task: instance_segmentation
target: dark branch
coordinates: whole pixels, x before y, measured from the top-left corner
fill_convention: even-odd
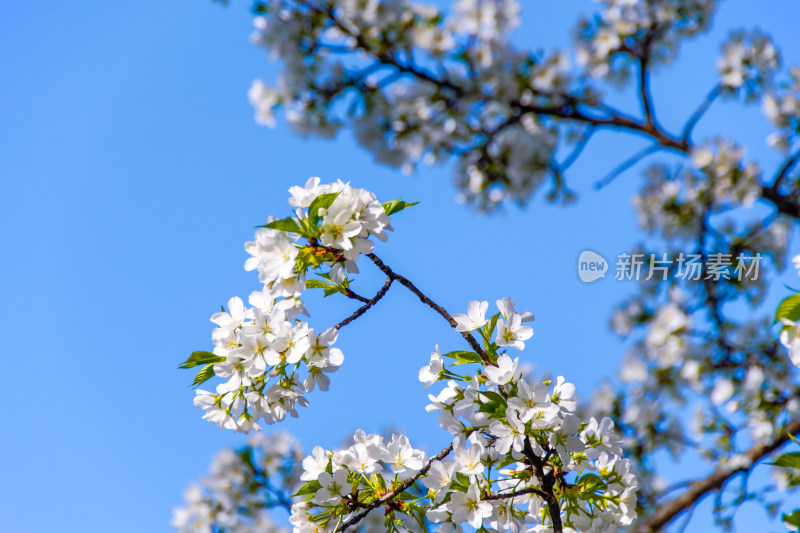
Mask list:
[[[683,142],[688,143],[691,135],[695,126],[710,107],[716,98],[719,97],[721,86],[717,84],[709,93],[701,104],[690,117],[683,129],[682,134],[682,138]]]
[[[733,468],[721,466],[705,478],[692,482],[684,492],[675,498],[659,506],[655,512],[635,527],[633,533],[647,533],[659,531],[669,524],[677,517],[711,492],[721,489],[727,481],[737,473],[751,470],[757,462],[778,449],[791,439],[788,435],[800,432],[800,420],[794,420],[785,427],[778,438],[770,442],[764,442],[755,445],[743,454],[748,460],[749,465],[745,465]]]
[[[775,191],[777,191],[783,181],[791,170],[796,164],[800,159],[800,149],[787,159],[780,168],[770,188]]]
[[[348,288],[346,288],[344,292],[345,296],[349,298],[357,300],[363,303],[366,303],[370,301],[370,300],[355,293],[355,292]]]
[[[659,144],[654,144],[639,151],[618,165],[610,172],[605,176],[594,184],[594,188],[598,190],[608,185],[617,177],[634,166],[635,165],[650,154],[654,153],[662,148]]]
[[[419,290],[414,284],[404,277],[396,273],[374,254],[366,254],[389,279],[395,280],[407,288],[413,293],[425,304],[433,309],[444,318],[455,329],[458,324],[444,308],[432,300]],[[475,352],[479,354],[485,363],[489,363],[488,356],[475,339],[469,332],[461,332],[461,334],[470,345]]]
[[[795,200],[788,196],[783,195],[771,187],[763,187],[762,185],[761,197],[773,203],[778,211],[779,212],[794,218],[800,218],[800,204]]]
[[[487,501],[515,498],[514,497],[530,494],[536,494],[544,499],[548,496],[543,492],[536,488],[528,488],[508,493],[498,493],[487,495],[481,499]]]
[[[426,475],[434,461],[444,459],[452,450],[454,445],[450,444],[436,455],[430,458],[421,470],[414,475],[380,498],[370,503],[364,505],[364,509],[342,523],[333,533],[340,533],[359,522],[368,515],[370,511],[392,500],[409,488],[420,478]]]
[[[533,471],[540,484],[541,490],[541,495],[547,506],[551,519],[554,533],[563,533],[563,525],[560,514],[561,510],[559,503],[554,490],[556,479],[553,471],[545,472],[544,468],[549,454],[542,459],[535,454],[531,446],[530,441],[526,439],[523,452],[527,464],[533,467]]]
[[[334,326],[337,330],[345,326],[358,318],[368,311],[372,307],[386,294],[392,283],[392,278],[387,278],[383,286],[371,300],[364,299],[365,304],[344,320]]]
[[[593,126],[590,125],[575,146],[574,150],[565,159],[562,163],[555,165],[562,174],[565,171],[576,161],[590,140],[595,130]]]
[[[649,77],[647,67],[649,57],[648,56],[646,51],[643,56],[639,58],[639,90],[641,103],[645,117],[646,124],[651,125],[655,124],[653,104],[649,88]]]

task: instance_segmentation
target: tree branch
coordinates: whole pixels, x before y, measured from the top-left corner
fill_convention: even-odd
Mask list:
[[[536,488],[531,487],[508,493],[501,493],[491,494],[486,496],[482,498],[482,500],[489,501],[513,498],[517,496],[525,495],[530,494],[535,494],[546,500],[547,496],[544,492]]]
[[[392,278],[387,278],[383,286],[371,300],[363,299],[365,304],[344,320],[334,326],[337,330],[345,326],[358,318],[368,311],[372,307],[386,294],[392,283]]]
[[[359,295],[350,289],[346,288],[343,294],[349,298],[354,299],[363,303],[366,303],[370,301],[370,300],[366,298]]]
[[[556,163],[555,167],[562,173],[568,169],[578,158],[590,140],[595,130],[593,125],[589,125],[586,131],[576,143],[572,152],[560,164]]]
[[[659,506],[656,511],[633,529],[633,533],[648,533],[659,531],[670,523],[678,516],[685,511],[692,508],[694,504],[711,492],[721,489],[730,478],[740,472],[748,471],[754,467],[757,462],[778,449],[791,439],[788,435],[800,432],[800,419],[792,421],[785,426],[780,436],[773,441],[756,444],[743,454],[749,461],[747,466],[731,467],[723,465],[706,477],[690,483],[688,488],[681,494],[675,498]]]
[[[555,483],[555,477],[552,471],[545,474],[544,467],[547,456],[541,460],[533,451],[529,439],[526,439],[523,452],[528,464],[533,467],[534,473],[540,484],[541,488],[541,495],[547,506],[552,523],[554,533],[563,533],[563,525],[560,514],[561,509],[554,491]]]
[[[640,98],[645,117],[646,124],[651,125],[655,125],[654,111],[649,88],[649,80],[647,68],[649,57],[648,49],[645,49],[645,51],[638,61],[639,69],[639,88]]]
[[[780,168],[770,188],[772,190],[776,191],[780,186],[782,182],[791,170],[800,159],[800,150],[798,150],[787,159]]]
[[[779,212],[794,218],[800,218],[800,205],[797,201],[793,201],[790,197],[780,194],[777,190],[770,187],[761,186],[761,197],[773,203],[778,211]]]
[[[608,185],[617,177],[631,168],[647,156],[663,148],[658,144],[653,144],[637,152],[617,166],[605,176],[594,184],[594,188],[598,190]]]
[[[681,137],[684,143],[689,143],[691,134],[695,126],[710,107],[716,98],[719,97],[721,86],[718,84],[711,90],[701,104],[690,117],[684,127]]]
[[[425,304],[433,309],[443,317],[455,329],[458,324],[444,308],[432,300],[419,290],[414,284],[404,277],[396,273],[374,254],[366,254],[380,270],[386,274],[389,279],[397,281],[408,289],[413,293]],[[475,339],[469,332],[460,332],[464,339],[468,342],[475,352],[479,354],[485,363],[490,363],[488,356]]]
[[[442,450],[436,455],[430,458],[421,470],[389,492],[380,498],[372,502],[365,505],[364,509],[342,523],[333,533],[340,533],[359,522],[368,515],[370,511],[390,501],[413,485],[418,479],[426,475],[434,461],[444,459],[453,449],[452,443]]]

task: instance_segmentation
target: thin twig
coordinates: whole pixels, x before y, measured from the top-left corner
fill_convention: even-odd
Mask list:
[[[366,303],[370,301],[370,300],[366,298],[359,295],[347,287],[344,291],[345,296],[349,298],[357,300],[363,303]]]
[[[776,175],[775,179],[770,187],[773,191],[777,191],[783,181],[790,171],[799,160],[800,162],[800,150],[798,150],[788,158],[783,164]]]
[[[570,154],[562,163],[557,165],[558,169],[562,172],[566,171],[577,159],[587,145],[595,130],[594,125],[589,125],[586,132],[576,144],[574,149]]]
[[[531,487],[508,493],[501,493],[491,494],[486,496],[481,499],[487,501],[506,499],[512,498],[523,495],[531,494],[535,494],[543,498],[543,499],[547,497],[547,495],[539,489]]]
[[[661,149],[663,147],[658,144],[653,144],[637,152],[617,166],[608,174],[594,184],[594,188],[597,190],[601,189],[609,184],[617,177],[635,165],[647,156]]]
[[[654,112],[653,108],[652,99],[649,88],[649,78],[647,69],[649,57],[649,50],[648,47],[639,59],[639,86],[640,98],[644,113],[646,124],[651,125],[655,124]]]
[[[345,521],[338,527],[334,531],[334,533],[340,533],[359,522],[368,515],[370,511],[388,502],[401,494],[415,483],[420,478],[426,475],[434,461],[441,460],[449,454],[453,448],[452,443],[442,450],[436,455],[430,458],[423,468],[411,477],[383,496],[372,502],[364,505],[364,509]]]
[[[681,137],[684,142],[688,143],[693,130],[696,125],[702,117],[708,110],[720,93],[721,85],[718,84],[709,92],[704,100],[701,104],[690,117],[683,129]]]
[[[365,304],[344,320],[334,326],[337,330],[345,326],[358,318],[368,311],[372,307],[384,296],[390,287],[393,280],[389,276],[386,280],[383,286],[371,300],[364,299]]]
[[[366,254],[387,277],[398,282],[407,288],[413,293],[425,304],[433,309],[444,318],[453,328],[457,328],[458,324],[446,310],[423,293],[410,281],[401,275],[396,273],[374,254]],[[478,343],[476,339],[468,332],[460,332],[476,353],[480,355],[482,360],[486,363],[490,362],[488,356]]]

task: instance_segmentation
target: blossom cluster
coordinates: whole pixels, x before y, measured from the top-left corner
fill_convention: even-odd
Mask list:
[[[703,172],[705,180],[709,185],[709,194],[714,206],[723,207],[733,205],[740,205],[746,208],[751,206],[760,195],[760,184],[759,179],[761,174],[758,164],[754,162],[744,163],[745,150],[731,140],[716,139],[713,144],[707,143],[696,147],[691,154],[691,159],[693,166]]]
[[[289,533],[289,529],[279,525],[271,518],[269,509],[281,505],[301,485],[299,462],[303,456],[299,443],[286,433],[267,435],[258,432],[249,437],[247,446],[239,450],[223,449],[213,458],[208,475],[198,482],[190,485],[184,493],[185,505],[174,509],[171,526],[177,531],[183,533],[210,533],[223,530],[229,533]]]
[[[706,212],[712,209],[722,209],[732,207],[750,207],[761,195],[761,172],[756,162],[745,162],[745,150],[730,140],[717,139],[712,143],[706,143],[695,148],[691,155],[692,168],[676,173],[663,163],[652,164],[645,172],[646,184],[632,202],[637,209],[640,227],[652,232],[660,231],[665,238],[695,239]]]
[[[747,100],[754,100],[761,96],[762,91],[770,89],[772,84],[772,74],[779,68],[781,63],[779,53],[768,35],[757,31],[748,32],[744,31],[738,31],[731,34],[727,41],[722,46],[723,54],[716,63],[720,74],[720,82],[725,94],[735,95],[739,91],[743,91]]]
[[[261,428],[259,422],[270,424],[283,420],[287,414],[297,417],[296,407],[309,404],[303,394],[313,391],[317,385],[323,391],[328,390],[329,380],[327,373],[335,372],[345,359],[340,349],[332,347],[338,333],[334,327],[317,334],[306,322],[291,319],[297,314],[296,299],[287,299],[276,302],[261,292],[254,292],[249,299],[253,307],[247,308],[237,296],[228,301],[229,312],[216,313],[211,319],[219,326],[213,331],[212,338],[215,346],[210,358],[204,360],[217,376],[228,380],[216,386],[216,393],[198,389],[194,405],[205,410],[203,418],[224,428],[246,433]]]
[[[598,532],[629,525],[636,516],[637,482],[609,417],[581,422],[576,413],[575,387],[560,377],[554,382],[525,379],[505,349],[523,349],[533,330],[522,323],[534,319],[530,313],[517,313],[510,297],[497,301],[499,313],[487,319],[488,302],[470,302],[467,313],[454,315],[458,330],[468,334],[477,330],[484,341],[484,355],[467,350],[442,354],[438,347],[431,355],[430,363],[420,370],[419,378],[426,388],[439,381],[447,381],[446,387],[431,398],[427,411],[438,414],[440,426],[455,437],[451,446],[432,457],[412,446],[405,435],[392,435],[391,440],[359,431],[348,448],[332,452],[318,447],[303,462],[305,486],[297,493],[305,499],[293,505],[291,521],[297,533],[334,530],[338,525],[356,520],[361,512],[385,505],[387,531],[412,530],[425,521],[437,525],[438,531],[461,531],[465,525],[501,530],[541,532],[552,530],[552,512],[557,512],[562,523],[583,531]],[[459,375],[453,367],[461,365],[478,366],[476,375]],[[559,502],[558,510],[550,508],[545,499],[553,489]],[[455,360],[450,367],[445,359]]]
[[[348,273],[358,272],[356,261],[361,254],[372,253],[372,237],[386,241],[386,231],[391,229],[388,215],[414,204],[397,201],[381,204],[372,192],[355,188],[341,181],[323,184],[315,176],[304,185],[290,188],[289,204],[295,208],[295,216],[277,220],[273,219],[256,231],[255,240],[244,245],[251,257],[245,262],[245,270],[257,270],[264,288],[251,294],[248,308],[238,296],[229,300],[227,309],[213,315],[210,320],[218,326],[212,332],[213,352],[196,351],[180,367],[190,368],[202,365],[193,385],[200,385],[215,376],[226,380],[217,385],[215,392],[198,390],[193,404],[205,410],[203,418],[224,428],[246,433],[284,419],[286,415],[298,416],[297,407],[309,404],[305,395],[317,388],[327,392],[330,381],[326,374],[335,372],[345,359],[342,352],[333,346],[339,330],[334,326],[319,333],[297,317],[306,310],[299,296],[306,287],[324,288],[327,293],[349,291]],[[306,281],[308,269],[316,270],[323,279]]]
[[[411,172],[421,163],[433,164],[457,155],[459,160],[454,176],[464,200],[479,202],[484,209],[491,209],[507,198],[524,201],[545,181],[560,134],[556,125],[523,111],[526,107],[567,105],[575,97],[591,100],[592,92],[577,84],[574,95],[565,96],[574,83],[567,54],[560,51],[536,55],[514,49],[508,37],[519,22],[520,5],[517,0],[456,0],[448,13],[432,5],[403,0],[384,2],[265,0],[259,4],[253,40],[283,62],[282,75],[271,85],[256,79],[248,94],[260,124],[275,126],[275,111],[281,108],[291,127],[304,134],[313,133],[328,137],[350,122],[358,141],[381,161]]]
[[[632,59],[645,56],[648,63],[668,63],[674,58],[681,38],[690,37],[707,29],[716,6],[716,1],[686,0],[661,0],[646,2],[623,0],[602,0],[603,9],[598,16],[583,19],[577,29],[577,48],[578,60],[592,76],[606,78],[616,82],[626,80]]]
[[[345,282],[347,272],[358,273],[356,262],[360,254],[372,253],[374,244],[370,236],[386,242],[386,231],[391,229],[385,207],[377,199],[374,194],[364,189],[354,188],[340,180],[333,183],[322,184],[319,177],[311,177],[303,187],[295,186],[290,188],[289,204],[296,208],[296,216],[279,220],[272,220],[264,227],[256,231],[255,240],[245,244],[245,249],[252,256],[245,262],[245,270],[258,270],[260,281],[265,284],[265,290],[277,297],[291,298],[299,296],[305,286],[306,269],[324,265],[329,267],[328,277],[335,285]],[[308,245],[300,246],[296,242],[302,237],[308,241]]]
[[[769,135],[767,141],[769,145],[784,152],[788,151],[793,142],[800,131],[800,67],[792,67],[790,71],[790,78],[789,82],[764,95],[762,102],[763,112],[778,130]]]

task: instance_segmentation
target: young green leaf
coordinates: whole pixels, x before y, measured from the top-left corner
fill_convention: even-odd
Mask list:
[[[301,487],[293,496],[302,496],[310,494],[314,494],[322,488],[320,482],[316,480],[311,480]]]
[[[387,215],[391,215],[402,210],[407,208],[418,204],[418,202],[407,203],[401,200],[394,200],[383,203],[384,209]]]
[[[495,328],[500,315],[499,311],[498,313],[492,316],[480,330],[483,337],[487,345],[488,345]]]
[[[290,217],[282,219],[273,221],[261,227],[283,231],[288,232],[292,232],[300,234],[304,233],[294,218]]]
[[[793,321],[798,321],[800,318],[800,293],[797,293],[783,300],[778,307],[775,319],[775,324],[783,318]]]
[[[457,351],[449,352],[442,355],[446,357],[454,359],[457,361],[462,361],[461,365],[470,362],[474,362],[478,363],[481,362],[480,356],[472,351],[468,351],[460,350],[462,351]]]
[[[374,490],[378,490],[384,492],[386,491],[386,485],[383,476],[374,473],[369,476],[369,484]]]
[[[186,369],[205,364],[223,362],[225,358],[206,351],[196,351],[191,354],[189,358],[177,368]]]
[[[332,286],[321,280],[314,279],[306,281],[306,289],[315,289],[320,288],[324,289],[328,289]]]
[[[498,402],[504,405],[506,405],[506,401],[503,397],[503,396],[496,392],[490,391],[485,391],[480,394],[489,398],[494,401]]]
[[[319,209],[323,208],[326,209],[330,206],[339,194],[338,192],[336,193],[330,193],[319,195],[315,199],[310,205],[308,209],[308,218],[310,223],[316,225],[320,219],[319,213]]]
[[[778,467],[787,468],[792,468],[800,470],[800,452],[789,452],[791,453],[786,453],[780,456],[771,464]]]
[[[209,363],[200,370],[196,376],[191,386],[195,388],[212,378],[215,374],[213,369],[214,363]]]

